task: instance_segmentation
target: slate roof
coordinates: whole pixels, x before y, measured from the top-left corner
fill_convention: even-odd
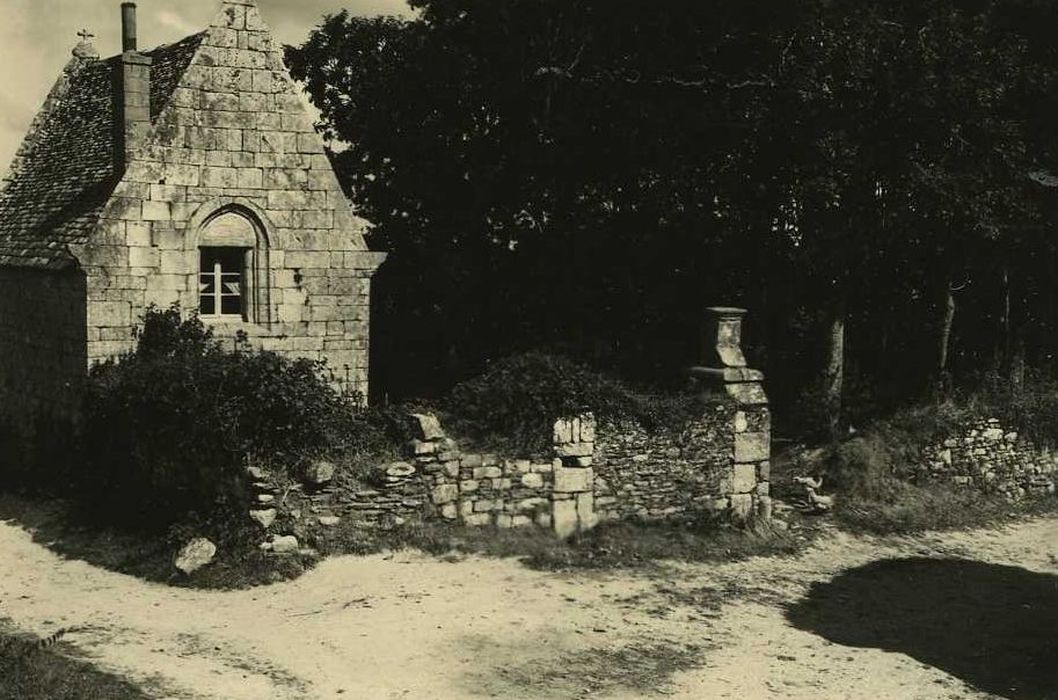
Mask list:
[[[120,75],[120,57],[101,59],[74,58],[67,66],[32,125],[26,139],[19,150],[0,195],[0,265],[60,269],[76,264],[67,245],[86,241],[122,175],[116,152],[119,114],[115,108],[115,81]],[[151,73],[151,117],[155,121],[164,109],[205,35],[201,33],[145,53],[153,58]]]

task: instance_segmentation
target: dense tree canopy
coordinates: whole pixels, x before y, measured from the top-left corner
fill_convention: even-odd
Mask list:
[[[833,419],[843,395],[904,398],[953,375],[961,381],[1025,357],[1038,364],[1048,362],[1056,345],[1053,205],[1045,174],[1056,152],[1054,69],[1058,56],[1044,27],[1053,27],[1058,14],[1045,0],[664,0],[414,0],[420,14],[415,20],[331,16],[286,58],[320,110],[345,185],[375,226],[372,244],[393,254],[379,275],[373,340],[376,381],[396,396],[442,390],[489,359],[517,350],[555,348],[643,378],[667,379],[695,359],[699,316],[707,303],[741,304],[751,309],[751,354],[769,374],[772,393],[784,407],[818,387]]]

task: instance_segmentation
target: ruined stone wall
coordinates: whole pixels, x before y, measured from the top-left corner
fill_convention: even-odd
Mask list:
[[[578,504],[584,513],[589,507],[588,502],[578,503],[578,499],[591,492],[590,461],[587,468],[577,465],[577,457],[559,455],[559,451],[591,454],[593,419],[587,417],[557,422],[555,433],[555,456],[549,459],[505,459],[495,455],[460,451],[432,416],[417,416],[421,434],[409,447],[413,466],[429,484],[431,499],[440,518],[473,526],[521,527],[534,525],[572,532],[580,527],[577,514]]]
[[[330,527],[347,518],[376,528],[398,525],[413,519],[436,520],[471,526],[538,527],[551,530],[561,537],[589,529],[602,521],[625,519],[662,520],[729,515],[737,520],[769,513],[767,456],[753,450],[767,449],[770,429],[766,406],[747,410],[730,401],[720,401],[678,431],[648,432],[634,425],[600,427],[590,414],[554,423],[552,454],[546,458],[518,459],[461,450],[432,415],[413,415],[419,436],[408,445],[408,460],[382,465],[372,486],[354,485],[328,474],[321,485],[317,474],[307,495],[299,487],[290,505],[296,512],[294,534],[304,537],[317,524]],[[259,507],[251,516],[271,527],[278,515],[272,504],[280,494],[263,483]]]
[[[230,339],[243,330],[257,347],[293,356],[327,360],[338,381],[366,393],[370,279],[384,256],[367,250],[363,237],[365,223],[353,214],[304,106],[255,7],[230,2],[205,35],[171,97],[140,145],[129,146],[131,161],[90,242],[74,251],[88,274],[88,360],[94,361],[117,355],[132,348],[131,329],[149,303],[164,307],[178,301],[185,310],[198,308],[198,234],[209,216],[232,205],[258,223],[266,243],[260,253],[262,293],[257,318],[249,323],[219,323],[217,335]]]
[[[961,486],[976,488],[985,492],[999,494],[1013,500],[1031,495],[1054,494],[1058,469],[1058,453],[1041,450],[1017,433],[1005,430],[999,419],[981,419],[968,426],[959,434],[927,448],[923,459],[912,476],[917,479],[931,481],[945,481]]]
[[[23,429],[42,417],[68,419],[76,417],[81,395],[79,389],[85,372],[85,278],[77,272],[51,272],[22,268],[0,268],[0,419],[7,427]]]

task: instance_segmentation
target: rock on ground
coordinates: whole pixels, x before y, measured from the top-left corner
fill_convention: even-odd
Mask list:
[[[183,547],[175,557],[174,567],[186,575],[189,575],[211,563],[217,551],[216,546],[209,540],[205,538],[196,538]]]

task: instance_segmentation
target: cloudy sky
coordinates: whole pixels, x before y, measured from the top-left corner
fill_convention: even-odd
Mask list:
[[[5,172],[29,124],[79,40],[77,33],[84,27],[96,36],[94,42],[103,56],[120,52],[120,0],[0,0],[0,174]],[[323,15],[346,8],[359,15],[410,14],[405,0],[258,0],[262,13],[281,43],[296,43],[303,39]],[[182,38],[207,26],[220,5],[220,0],[137,0],[140,48],[148,48]]]

